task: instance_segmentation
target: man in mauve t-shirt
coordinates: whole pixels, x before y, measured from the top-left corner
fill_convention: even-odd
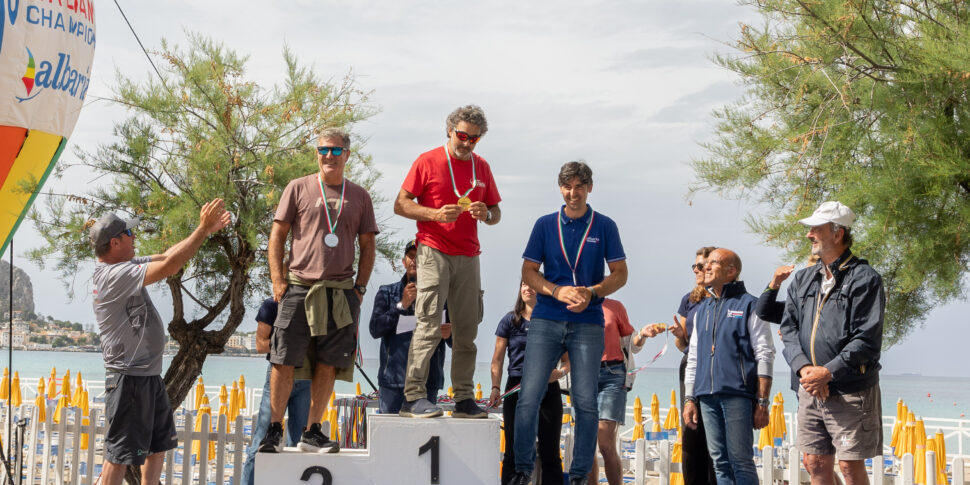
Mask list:
[[[448,301],[453,343],[451,376],[455,402],[454,417],[483,418],[488,416],[474,401],[473,377],[477,351],[474,341],[483,315],[479,260],[480,249],[477,233],[478,223],[497,224],[501,216],[498,204],[501,200],[488,163],[472,151],[487,129],[487,120],[479,106],[469,105],[454,110],[446,119],[447,143],[420,155],[412,165],[395,202],[395,213],[417,221],[417,296],[415,310],[417,322],[410,346],[404,392],[405,400],[399,415],[407,417],[436,417],[442,414],[441,409],[427,399],[426,392],[430,358],[441,339],[440,325],[444,301]]]
[[[346,179],[343,175],[350,151],[350,136],[342,130],[329,127],[318,136],[317,157],[319,172],[292,180],[281,194],[268,244],[268,258],[274,298],[280,304],[270,342],[270,361],[273,365],[270,379],[271,397],[271,425],[259,447],[259,452],[278,452],[282,450],[283,427],[281,423],[293,383],[295,366],[302,366],[308,351],[315,354],[308,422],[312,423],[304,432],[297,446],[302,452],[339,452],[339,444],[324,434],[320,425],[339,370],[352,370],[357,346],[356,338],[360,304],[375,261],[377,227],[371,198],[366,189]],[[287,237],[292,231],[292,239],[287,268],[282,262]],[[360,252],[358,271],[354,272],[355,242]]]

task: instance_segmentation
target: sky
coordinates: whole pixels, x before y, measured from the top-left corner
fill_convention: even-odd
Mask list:
[[[200,32],[249,57],[247,77],[266,88],[283,80],[283,46],[324,78],[337,81],[350,72],[380,112],[352,129],[383,175],[375,189],[392,199],[417,155],[445,142],[445,116],[459,105],[478,104],[486,111],[490,129],[475,151],[489,161],[502,197],[502,222],[480,228],[482,277],[486,309],[476,342],[482,363],[491,359],[496,324],[515,301],[524,246],[536,217],[555,211],[562,202],[555,178],[563,162],[584,158],[595,173],[589,205],[617,221],[628,259],[629,281],[614,297],[625,304],[636,328],[652,322],[669,322],[681,298],[694,283],[689,267],[699,246],[729,247],[741,256],[748,291],[758,295],[777,265],[791,263],[745,226],[745,218],[763,208],[703,192],[688,199],[688,185],[695,180],[689,161],[706,155],[701,145],[712,138],[714,109],[737,100],[744,92],[734,75],[711,62],[714,53],[729,53],[743,23],[761,23],[755,10],[724,0],[621,2],[604,0],[541,2],[319,1],[262,2],[173,0],[162,3],[118,0],[147,49],[160,49],[162,39],[185,46],[185,32]],[[154,74],[114,2],[96,2],[97,44],[88,100],[61,161],[75,160],[74,148],[90,150],[113,141],[112,126],[124,118],[125,111],[97,98],[109,97],[118,73],[140,81]],[[882,353],[883,373],[968,376],[970,369],[952,364],[954,355],[962,355],[969,333],[963,324],[970,307],[964,300],[933,310],[924,328],[915,330],[907,341]],[[15,237],[15,262],[32,277],[37,310],[60,319],[92,323],[89,266],[77,275],[75,299],[68,299],[57,274],[23,259],[24,250],[42,243],[35,230],[26,222]],[[362,310],[361,345],[365,358],[377,358],[378,344],[365,331],[376,289],[399,278],[381,261],[373,274]],[[395,216],[389,203],[376,213],[400,241],[414,236],[414,222]],[[47,189],[61,192],[103,182],[93,174],[74,171],[65,179],[48,181]],[[164,319],[171,316],[167,296],[157,288],[152,294]],[[676,367],[680,355],[673,349],[657,362],[657,366]],[[249,308],[240,330],[255,330],[255,308]],[[776,370],[787,368],[777,341]],[[662,343],[648,343],[643,355],[653,355]]]

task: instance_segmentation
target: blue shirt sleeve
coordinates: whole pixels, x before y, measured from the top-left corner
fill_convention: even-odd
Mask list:
[[[510,312],[504,315],[498,324],[495,333],[496,336],[508,339],[510,338],[511,322],[512,313]]]
[[[271,298],[264,300],[256,316],[256,321],[272,325],[274,324],[277,316],[278,308],[278,303]]]
[[[609,223],[605,230],[606,239],[605,258],[608,264],[610,263],[626,259],[617,226],[615,222],[609,219]]]
[[[688,293],[683,296],[677,311],[677,314],[681,316],[686,317],[689,311],[688,306],[690,293]]]
[[[539,218],[534,225],[532,232],[529,239],[525,250],[523,254],[524,259],[537,263],[543,263],[545,259],[545,249],[544,232],[542,229],[542,218]]]

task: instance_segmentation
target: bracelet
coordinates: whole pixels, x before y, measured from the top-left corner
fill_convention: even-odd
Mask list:
[[[562,287],[558,285],[555,285],[552,291],[550,296],[551,296],[554,298],[556,298],[556,292]]]
[[[594,287],[590,286],[588,288],[591,293],[591,300],[594,300],[598,298],[598,296],[596,292]]]
[[[501,391],[501,388],[498,386],[494,386],[494,385],[490,388],[493,390],[497,390]]]

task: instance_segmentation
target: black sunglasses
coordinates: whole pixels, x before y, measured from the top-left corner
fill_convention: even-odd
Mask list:
[[[341,156],[345,148],[344,147],[328,146],[318,146],[317,149],[318,153],[322,156],[326,156],[328,153],[332,153],[333,156]]]
[[[695,270],[695,269],[699,271],[704,269],[705,265],[702,263],[696,263],[692,265],[691,266],[691,270]]]

